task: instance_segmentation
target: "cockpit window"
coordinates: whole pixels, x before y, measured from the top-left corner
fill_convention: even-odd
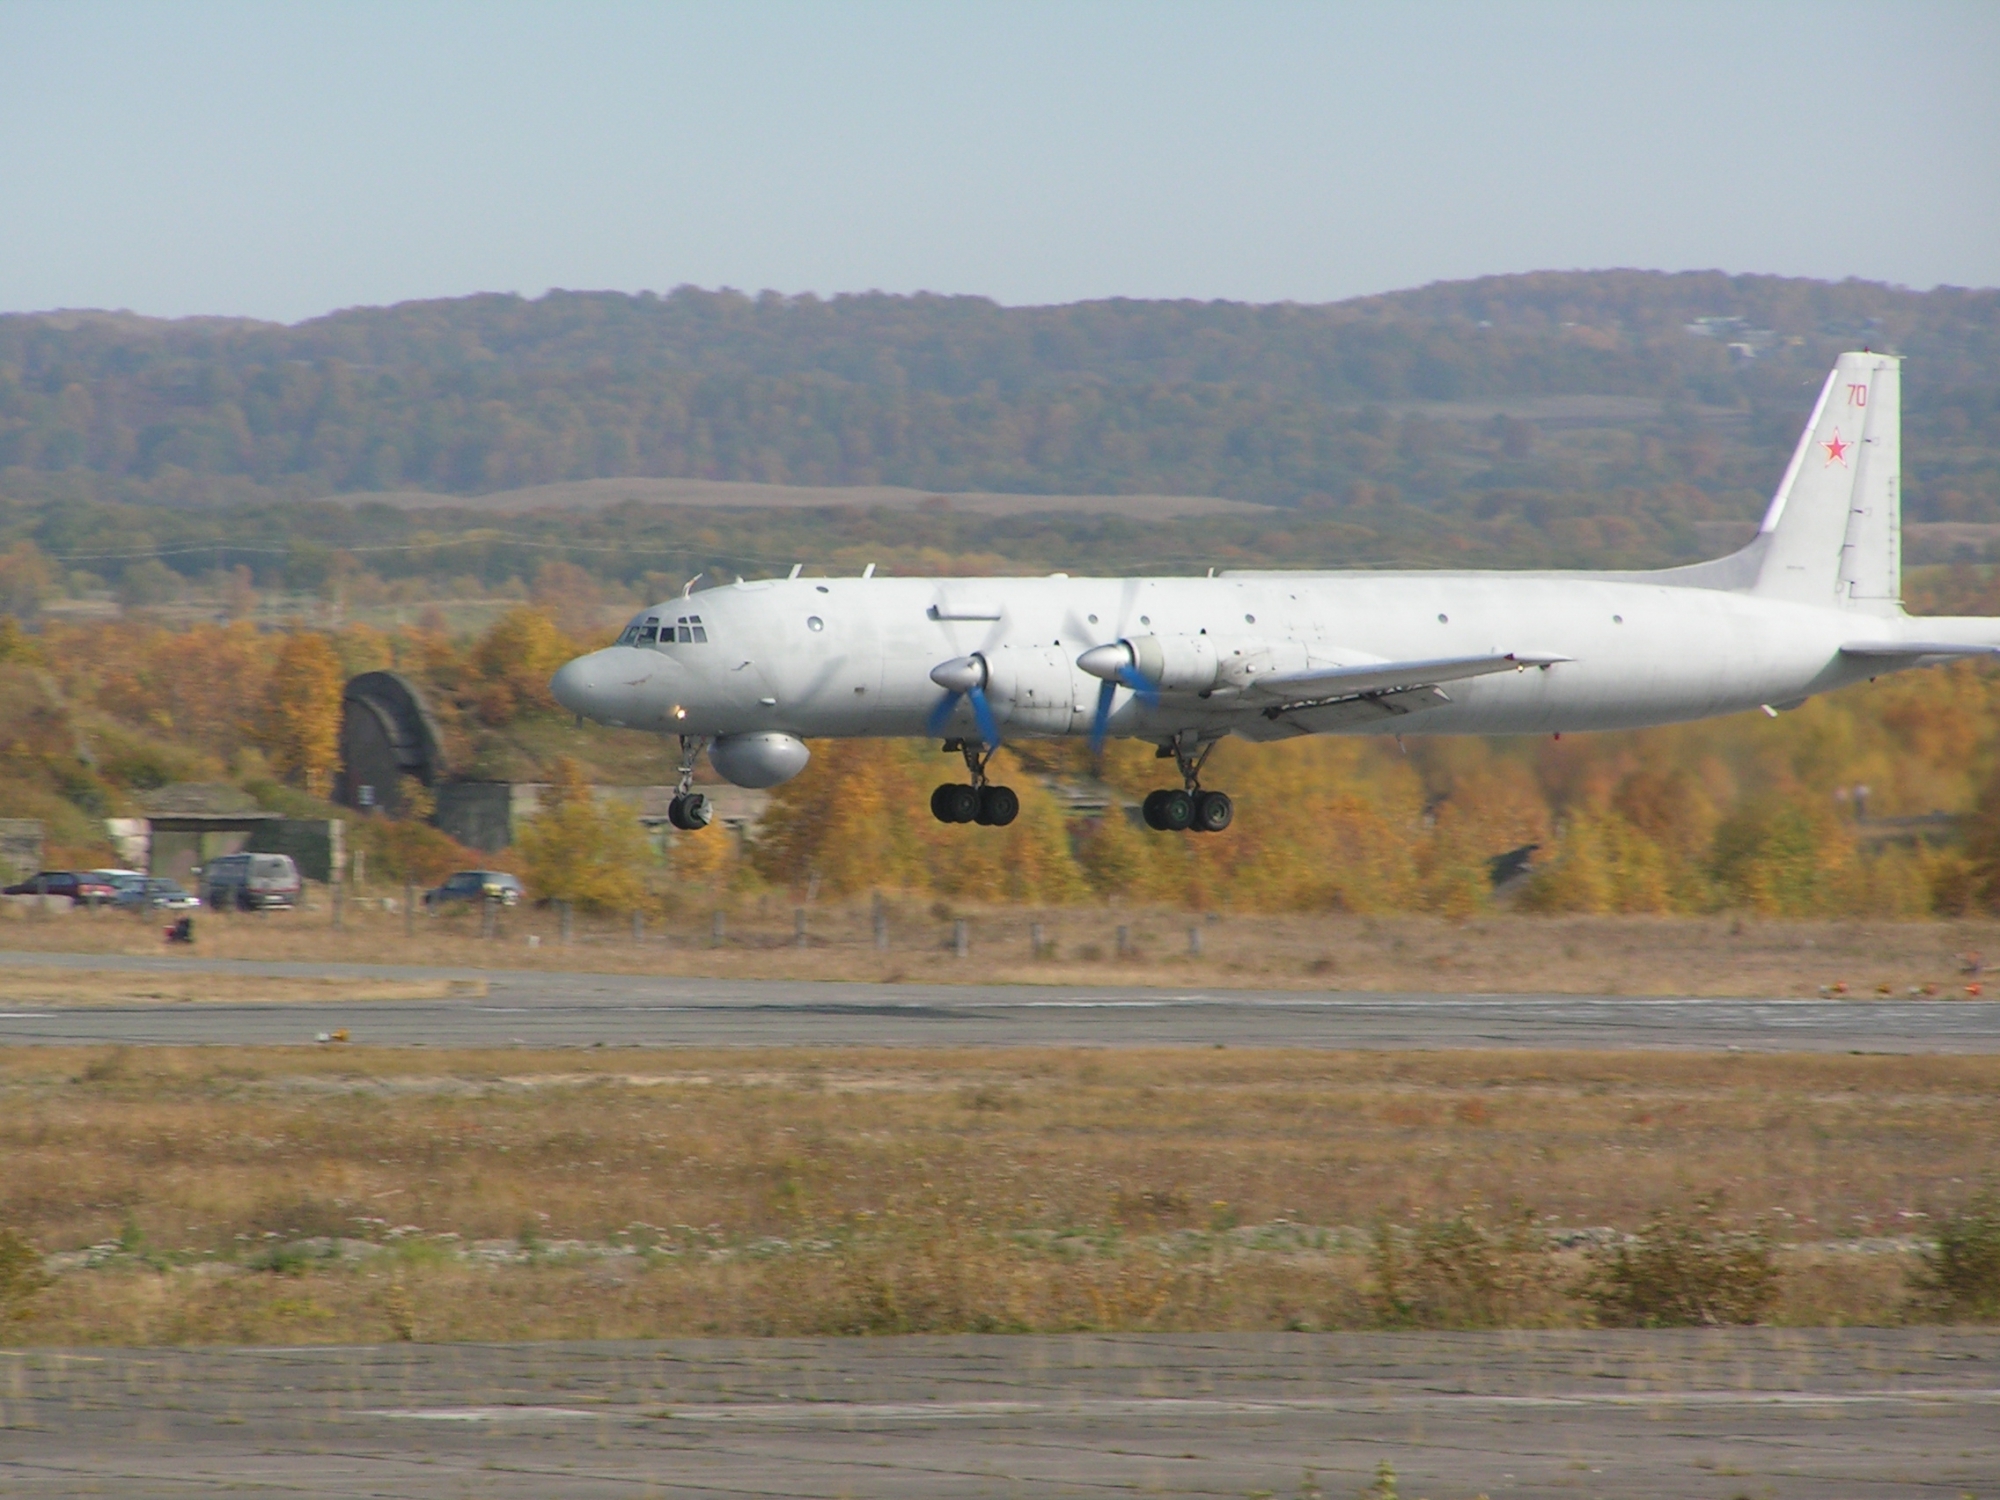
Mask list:
[[[632,621],[619,637],[617,644],[623,646],[638,646],[707,643],[708,637],[700,615],[687,615],[668,622],[655,617]]]

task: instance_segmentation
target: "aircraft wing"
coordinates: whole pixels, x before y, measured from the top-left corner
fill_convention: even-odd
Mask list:
[[[1258,679],[1251,690],[1259,696],[1296,702],[1315,701],[1428,686],[1530,667],[1547,667],[1572,658],[1549,654],[1517,652],[1477,656],[1360,664],[1268,676]]]
[[[1959,643],[1911,641],[1849,642],[1840,648],[1840,655],[1865,659],[1876,659],[1908,663],[1924,659],[1990,657],[2000,654],[2000,646]]]

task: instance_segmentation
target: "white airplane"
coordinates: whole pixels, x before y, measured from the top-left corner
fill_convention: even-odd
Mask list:
[[[1900,604],[1899,360],[1866,352],[1842,354],[1827,380],[1754,540],[1721,560],[1654,571],[1233,571],[1202,578],[875,578],[786,578],[691,591],[636,616],[613,646],[567,662],[551,681],[555,698],[582,718],[679,737],[679,785],[669,815],[683,829],[707,825],[713,810],[690,783],[700,753],[731,783],[764,788],[792,778],[808,763],[808,737],[938,737],[963,756],[969,780],[937,787],[930,804],[940,821],[1006,825],[1019,811],[1016,793],[986,778],[1002,736],[1148,739],[1177,764],[1177,782],[1145,799],[1145,821],[1156,830],[1222,831],[1233,818],[1228,794],[1199,785],[1204,759],[1225,735],[1261,742],[1311,734],[1504,734],[1629,729],[1759,709],[1774,714],[1821,693],[1892,671],[2000,651],[2000,618],[1907,618]]]

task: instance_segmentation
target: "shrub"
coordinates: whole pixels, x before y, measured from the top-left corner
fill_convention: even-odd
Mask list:
[[[1407,1228],[1380,1221],[1371,1253],[1379,1320],[1390,1326],[1439,1327],[1491,1327],[1510,1322],[1547,1279],[1548,1245],[1535,1231],[1531,1214],[1495,1228],[1473,1207],[1449,1216],[1426,1216]]]
[[[1988,1192],[1942,1220],[1934,1246],[1923,1252],[1920,1265],[1910,1275],[1914,1311],[1941,1320],[2000,1320],[2000,1197]]]
[[[42,1257],[27,1240],[12,1229],[0,1229],[0,1322],[22,1319],[27,1316],[27,1303],[49,1283],[50,1279],[43,1267]]]
[[[1596,1307],[1598,1322],[1611,1326],[1636,1327],[1710,1326],[1756,1323],[1778,1296],[1780,1274],[1771,1244],[1761,1231],[1733,1232],[1719,1228],[1713,1203],[1700,1202],[1691,1213],[1656,1211],[1638,1237],[1592,1252],[1590,1272],[1577,1292]]]

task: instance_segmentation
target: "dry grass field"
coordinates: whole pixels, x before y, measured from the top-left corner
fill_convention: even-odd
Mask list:
[[[1897,1322],[1910,1315],[1909,1278],[1925,1228],[1991,1183],[2000,1137],[2000,1058],[1596,1053],[1303,1054],[1239,1050],[691,1051],[585,1049],[551,1053],[347,1049],[35,1049],[0,1053],[0,1236],[45,1252],[50,1276],[0,1266],[0,1341],[41,1344],[359,1341],[982,1330],[1577,1326],[1597,1311],[1583,1291],[1606,1244],[1673,1210],[1714,1236],[1760,1229],[1778,1274],[1763,1319],[1792,1324]]]
[[[724,909],[720,944],[708,906],[651,919],[636,942],[630,920],[577,920],[568,944],[553,911],[524,909],[503,913],[497,937],[482,938],[477,913],[461,911],[408,924],[376,902],[346,904],[338,930],[327,907],[255,916],[201,916],[194,952],[213,957],[627,972],[735,978],[1111,985],[1190,985],[1323,991],[1663,994],[1699,996],[1811,996],[1838,985],[1848,994],[1964,998],[1969,955],[2000,957],[2000,924],[1993,921],[1760,921],[1747,918],[1548,917],[1499,914],[1458,923],[1431,917],[1199,914],[1160,908],[985,908],[910,900],[886,903],[887,951],[875,948],[872,906],[868,902],[795,904],[780,896],[739,899]],[[0,921],[0,969],[9,950],[173,955],[154,920],[80,912]],[[956,958],[952,928],[967,922],[969,955]]]

